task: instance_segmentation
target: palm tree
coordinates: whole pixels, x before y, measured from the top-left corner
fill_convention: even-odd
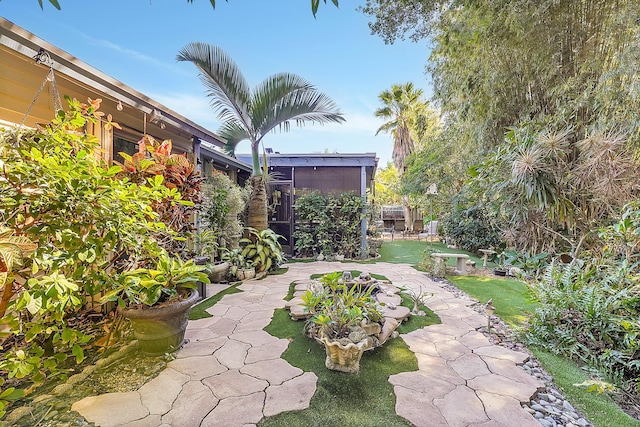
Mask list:
[[[252,193],[249,201],[247,226],[262,230],[267,228],[267,198],[265,184],[259,160],[259,144],[265,135],[277,127],[285,131],[289,130],[291,120],[300,126],[307,122],[316,122],[321,124],[331,122],[340,123],[345,120],[333,101],[304,79],[294,74],[281,73],[270,76],[252,90],[236,64],[221,48],[204,43],[196,42],[187,45],[179,51],[177,61],[190,61],[199,69],[201,82],[206,86],[211,105],[223,124],[218,132],[221,137],[227,141],[226,147],[232,154],[239,142],[248,139],[251,145],[253,169],[252,178]]]
[[[415,115],[416,109],[420,108],[423,103],[420,98],[424,92],[420,89],[414,89],[413,84],[409,82],[403,85],[393,85],[391,90],[386,90],[379,94],[379,98],[382,102],[385,105],[375,111],[375,116],[389,120],[380,127],[375,134],[391,131],[394,141],[394,146],[392,154],[394,164],[399,174],[402,175],[405,169],[405,162],[407,158],[414,150],[414,142],[411,136],[411,123]]]
[[[411,135],[411,125],[419,111],[424,105],[420,98],[424,92],[420,89],[415,89],[411,82],[401,85],[393,85],[391,89],[383,91],[379,96],[384,106],[375,111],[375,116],[389,120],[378,129],[376,133],[391,131],[394,141],[394,145],[392,153],[393,162],[399,176],[403,175],[407,158],[412,154],[415,145]],[[414,208],[411,207],[407,196],[403,197],[405,212],[405,225],[410,231],[414,228]]]

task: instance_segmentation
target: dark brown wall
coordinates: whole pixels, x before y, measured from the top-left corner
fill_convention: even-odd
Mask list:
[[[360,167],[317,167],[315,171],[313,167],[296,167],[294,174],[296,193],[298,195],[317,190],[325,194],[333,194],[337,195],[342,193],[351,192],[359,195],[361,190],[360,183],[360,175],[361,171]]]

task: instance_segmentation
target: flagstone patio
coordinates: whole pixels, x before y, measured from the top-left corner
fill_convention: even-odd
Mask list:
[[[396,412],[415,426],[433,427],[442,426],[496,426],[540,427],[540,423],[523,407],[544,385],[517,367],[528,359],[528,355],[491,344],[477,329],[487,324],[487,318],[468,307],[472,302],[457,298],[439,284],[407,265],[380,263],[370,265],[320,262],[288,264],[288,273],[245,282],[238,288],[245,292],[226,295],[208,311],[213,317],[190,321],[186,335],[188,342],[161,374],[134,392],[106,394],[85,398],[71,407],[91,422],[103,427],[120,426],[152,427],[161,426],[253,426],[265,417],[308,407],[316,387],[317,375],[292,366],[280,357],[289,344],[287,340],[273,337],[262,329],[270,323],[275,309],[285,307],[284,298],[292,281],[308,279],[312,274],[341,270],[363,270],[384,275],[394,283],[434,294],[427,304],[443,322],[401,336],[417,356],[419,370],[393,375],[389,378],[396,395]]]

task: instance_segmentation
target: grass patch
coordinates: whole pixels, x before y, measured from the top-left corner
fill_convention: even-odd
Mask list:
[[[288,267],[280,267],[276,270],[272,271],[270,271],[268,275],[270,276],[273,275],[282,275],[288,272]]]
[[[242,282],[238,282],[233,284],[229,287],[218,293],[202,301],[196,305],[191,308],[189,316],[189,320],[196,320],[209,317],[212,317],[206,310],[214,305],[222,299],[222,297],[228,294],[238,293],[243,291],[237,288]]]
[[[425,316],[410,315],[408,319],[399,325],[397,329],[399,333],[406,334],[418,329],[420,329],[433,324],[440,324],[441,322],[440,318],[432,311],[423,305],[420,305],[420,309],[425,312]],[[400,294],[402,299],[402,305],[411,309],[413,308],[413,302],[410,297],[404,294]]]
[[[448,276],[447,279],[456,286],[481,302],[486,303],[491,297],[493,300],[493,304],[496,310],[495,314],[497,315],[511,327],[515,329],[521,328],[526,322],[530,314],[535,308],[536,304],[529,299],[528,294],[528,289],[526,284],[518,280],[475,276]]]
[[[530,348],[534,354],[545,368],[554,378],[555,383],[575,407],[586,416],[594,425],[602,427],[610,426],[623,427],[640,427],[640,421],[633,418],[622,411],[609,396],[604,394],[598,395],[586,392],[585,388],[574,386],[590,378],[574,363],[562,357],[538,348]]]
[[[388,381],[389,376],[397,373],[418,370],[417,359],[401,338],[390,339],[384,346],[365,352],[360,363],[360,372],[356,374],[347,374],[329,370],[324,365],[326,354],[323,346],[307,337],[302,331],[304,322],[291,320],[287,311],[283,309],[277,309],[271,323],[264,329],[270,334],[280,338],[287,338],[291,342],[282,357],[291,364],[307,372],[313,372],[318,376],[317,389],[309,408],[301,411],[283,413],[263,420],[259,426],[294,427],[303,426],[339,426],[350,427],[373,426],[411,426],[408,422],[395,414],[395,397],[392,386]]]
[[[287,295],[284,298],[285,301],[290,301],[293,299],[295,291],[296,282],[294,281],[290,283]]]
[[[439,242],[429,242],[414,240],[395,240],[393,241],[385,241],[379,249],[380,258],[364,261],[361,263],[389,262],[387,263],[403,263],[417,266],[422,263],[425,251],[448,253],[459,253],[469,255],[469,259],[476,262],[476,265],[482,265],[483,260],[476,255],[463,250],[447,248],[446,244]],[[455,267],[456,259],[447,259],[447,265]],[[493,263],[488,264],[493,266]]]

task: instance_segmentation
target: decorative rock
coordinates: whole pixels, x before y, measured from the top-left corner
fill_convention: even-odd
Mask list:
[[[368,335],[362,328],[354,328],[354,330],[353,331],[349,333],[349,340],[350,340],[355,343],[359,343],[361,341],[366,339]]]
[[[325,257],[321,252],[316,258],[317,261],[322,261],[326,258]]]
[[[4,421],[9,425],[11,425],[15,423],[19,420],[24,417],[30,416],[34,408],[29,406],[21,406],[23,407],[18,407],[10,412],[6,417]]]
[[[305,308],[300,305],[295,305],[290,308],[290,315],[292,319],[297,320],[306,319],[310,317],[310,313],[308,313],[305,309]]]
[[[398,306],[392,310],[387,306],[383,306],[383,317],[388,318],[393,318],[401,322],[405,320],[410,314],[410,309],[406,307],[402,306]]]
[[[563,407],[567,410],[573,412],[575,412],[575,410],[571,404],[567,401],[565,400],[563,403]]]
[[[397,306],[401,304],[402,302],[402,297],[396,294],[387,295],[386,293],[379,292],[375,297],[379,303],[389,306]]]
[[[381,325],[378,323],[372,322],[374,323],[366,323],[362,322],[361,326],[367,335],[376,335],[380,333],[382,329]]]
[[[52,391],[53,394],[59,395],[67,392],[72,389],[74,388],[73,384],[67,383],[63,384],[61,384],[55,387]]]
[[[384,344],[388,340],[392,334],[396,329],[400,323],[396,319],[390,318],[386,318],[382,330],[378,336],[379,342],[380,340],[380,345]]]

